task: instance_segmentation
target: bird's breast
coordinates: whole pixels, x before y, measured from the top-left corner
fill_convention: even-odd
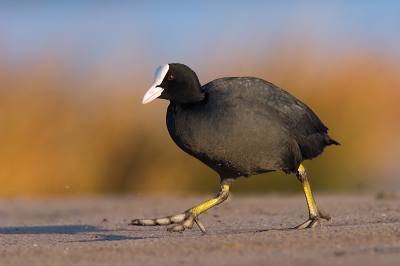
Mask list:
[[[221,108],[200,108],[195,106],[190,108],[186,108],[171,104],[168,109],[167,116],[167,127],[171,137],[178,146],[183,150],[213,168],[223,167],[241,175],[251,175],[260,170],[258,165],[263,165],[262,171],[271,170],[275,170],[272,166],[268,165],[267,160],[273,157],[279,158],[287,147],[285,144],[286,139],[282,138],[282,132],[277,131],[270,125],[270,121],[264,115],[228,105]]]

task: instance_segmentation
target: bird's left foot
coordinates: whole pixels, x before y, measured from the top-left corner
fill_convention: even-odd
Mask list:
[[[183,213],[166,217],[154,219],[136,219],[131,221],[128,225],[150,226],[165,225],[176,224],[168,229],[169,232],[182,232],[186,229],[192,229],[194,222],[198,225],[203,234],[207,233],[206,232],[205,227],[201,224],[198,218],[198,214],[193,213],[189,209]]]
[[[293,228],[296,229],[315,228],[319,226],[321,218],[327,220],[327,221],[331,220],[331,216],[327,213],[319,210],[317,215],[310,215],[310,217],[308,220],[301,224]]]
[[[204,235],[206,234],[206,230],[202,223],[199,220],[198,216],[202,213],[211,208],[221,203],[227,199],[229,194],[229,185],[223,184],[221,188],[216,197],[202,203],[182,213],[174,215],[161,218],[151,219],[137,219],[133,220],[128,224],[131,225],[147,226],[168,225],[173,224],[175,225],[167,229],[170,232],[178,232],[182,233],[186,229],[191,229],[195,222]]]

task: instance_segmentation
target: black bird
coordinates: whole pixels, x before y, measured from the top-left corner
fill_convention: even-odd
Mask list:
[[[130,225],[139,225],[148,226],[176,224],[169,231],[180,232],[192,228],[195,221],[202,232],[206,233],[205,227],[199,221],[199,215],[210,208],[220,204],[228,198],[229,188],[240,176],[248,176],[280,170],[288,174],[294,173],[301,182],[303,187],[309,211],[309,219],[295,228],[313,228],[319,225],[321,218],[331,220],[330,215],[318,209],[312,194],[306,170],[301,163],[305,160],[314,158],[321,154],[326,146],[340,144],[328,136],[327,128],[309,107],[284,90],[264,80],[251,77],[236,77],[220,78],[201,86],[196,73],[185,65],[177,63],[161,65],[155,72],[154,83],[144,96],[142,104],[146,104],[157,98],[170,100],[166,117],[167,128],[172,139],[182,150],[201,161],[219,174],[221,188],[215,198],[211,199],[180,214],[154,219],[136,219],[131,221]]]

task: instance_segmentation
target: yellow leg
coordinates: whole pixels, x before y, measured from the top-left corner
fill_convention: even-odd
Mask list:
[[[310,228],[314,228],[318,226],[320,222],[320,218],[327,219],[325,220],[329,220],[331,219],[330,215],[324,212],[319,210],[315,202],[311,189],[307,173],[305,168],[300,164],[299,168],[298,169],[298,173],[296,174],[297,178],[301,181],[306,199],[309,211],[309,219],[295,228],[299,229]]]
[[[221,203],[227,199],[229,195],[229,185],[222,185],[220,190],[215,198],[211,199],[200,204],[188,210],[183,213],[161,218],[151,219],[136,219],[131,221],[129,225],[150,226],[162,225],[177,224],[167,230],[173,232],[182,232],[186,229],[191,229],[195,221],[204,235],[206,230],[199,220],[198,216],[202,213],[211,208]]]

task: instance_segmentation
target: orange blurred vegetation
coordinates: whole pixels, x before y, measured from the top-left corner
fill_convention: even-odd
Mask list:
[[[92,193],[130,193],[217,192],[219,179],[216,174],[196,160],[182,152],[170,139],[165,126],[166,101],[159,101],[145,106],[141,105],[141,97],[151,84],[153,73],[149,73],[143,80],[121,79],[106,62],[99,67],[89,72],[81,80],[72,80],[65,73],[65,62],[62,57],[55,55],[43,55],[40,60],[27,60],[16,67],[0,64],[0,181],[0,196],[25,195]],[[320,60],[309,50],[304,47],[291,53],[279,48],[271,57],[261,56],[257,62],[250,62],[245,55],[236,57],[233,64],[223,70],[233,76],[251,75],[266,79],[285,89],[310,106],[330,129],[329,134],[343,145],[327,148],[323,155],[311,162],[306,163],[314,189],[337,190],[367,188],[379,182],[388,181],[378,173],[395,165],[393,157],[400,147],[397,140],[400,127],[400,89],[400,70],[386,54],[360,52],[355,49],[329,60]],[[234,186],[233,191],[254,191],[283,189],[301,192],[301,187],[295,177],[282,174],[269,174],[265,177],[253,177],[249,180],[241,179]],[[216,67],[204,67],[199,78],[203,84],[217,77],[221,70]],[[141,67],[132,65],[132,72]]]

